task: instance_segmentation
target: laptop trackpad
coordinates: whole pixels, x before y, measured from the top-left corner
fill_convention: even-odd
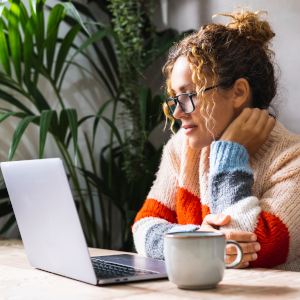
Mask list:
[[[103,260],[109,262],[132,267],[149,270],[158,272],[164,274],[166,274],[165,262],[160,260],[150,259],[152,258],[143,257],[135,255],[123,254],[119,254],[121,255],[100,256],[94,257],[91,258],[96,259]]]

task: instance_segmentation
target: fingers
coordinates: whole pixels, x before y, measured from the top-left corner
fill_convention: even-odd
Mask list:
[[[244,268],[248,266],[249,264],[249,262],[254,261],[257,259],[258,255],[255,253],[247,253],[249,254],[244,254],[241,262],[234,268]],[[237,256],[235,255],[226,255],[226,263],[229,264],[234,262]]]
[[[237,121],[241,123],[243,123],[247,122],[247,120],[251,117],[252,113],[252,109],[250,108],[244,108],[242,112],[238,117],[236,120]]]
[[[249,253],[253,253],[258,252],[261,248],[260,244],[256,242],[257,243],[239,243],[243,250],[243,252],[244,254]],[[226,247],[226,254],[229,255],[235,255],[237,254],[237,250],[235,245],[232,244],[228,244]]]
[[[240,231],[230,230],[221,230],[221,232],[225,234],[226,241],[227,240],[234,240],[240,242],[254,242],[257,240],[257,236],[253,233]]]
[[[231,221],[231,217],[229,215],[217,214],[210,214],[206,216],[203,221],[203,225],[220,226],[224,225],[230,222]]]
[[[263,111],[259,110],[261,109],[255,108],[253,109],[252,110],[252,111],[251,115],[246,122],[246,125],[250,127],[251,129],[255,127],[257,123],[261,116],[261,112]]]
[[[268,117],[268,119],[263,131],[266,136],[272,131],[275,125],[276,121],[273,117]]]
[[[255,126],[259,131],[263,132],[264,129],[269,118],[269,113],[266,109],[260,111],[260,115],[257,121]]]

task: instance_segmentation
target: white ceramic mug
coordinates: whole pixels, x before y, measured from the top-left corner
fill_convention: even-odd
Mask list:
[[[230,240],[226,241],[224,233],[219,232],[183,232],[179,233],[168,233],[164,235],[164,252],[167,272],[169,280],[174,283],[180,288],[185,289],[208,289],[213,288],[222,280],[225,268],[233,268],[241,262],[243,254],[242,248],[237,242]],[[232,264],[226,264],[226,244],[234,244],[237,249],[237,258]]]

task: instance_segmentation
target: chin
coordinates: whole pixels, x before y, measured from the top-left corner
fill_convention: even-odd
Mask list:
[[[189,145],[192,149],[196,150],[200,150],[208,146],[212,143],[213,139],[201,140],[193,138],[189,138]]]

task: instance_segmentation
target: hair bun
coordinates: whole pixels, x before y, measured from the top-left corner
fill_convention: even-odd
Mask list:
[[[235,11],[230,14],[218,14],[213,16],[213,18],[217,16],[224,16],[229,17],[233,19],[233,21],[227,24],[226,28],[238,30],[240,34],[244,36],[249,39],[253,40],[257,42],[263,46],[268,47],[269,41],[276,35],[271,28],[269,23],[265,19],[261,21],[261,15],[264,14],[268,15],[267,11],[258,11],[254,13],[245,9],[241,7],[236,7],[242,10],[240,11]]]

